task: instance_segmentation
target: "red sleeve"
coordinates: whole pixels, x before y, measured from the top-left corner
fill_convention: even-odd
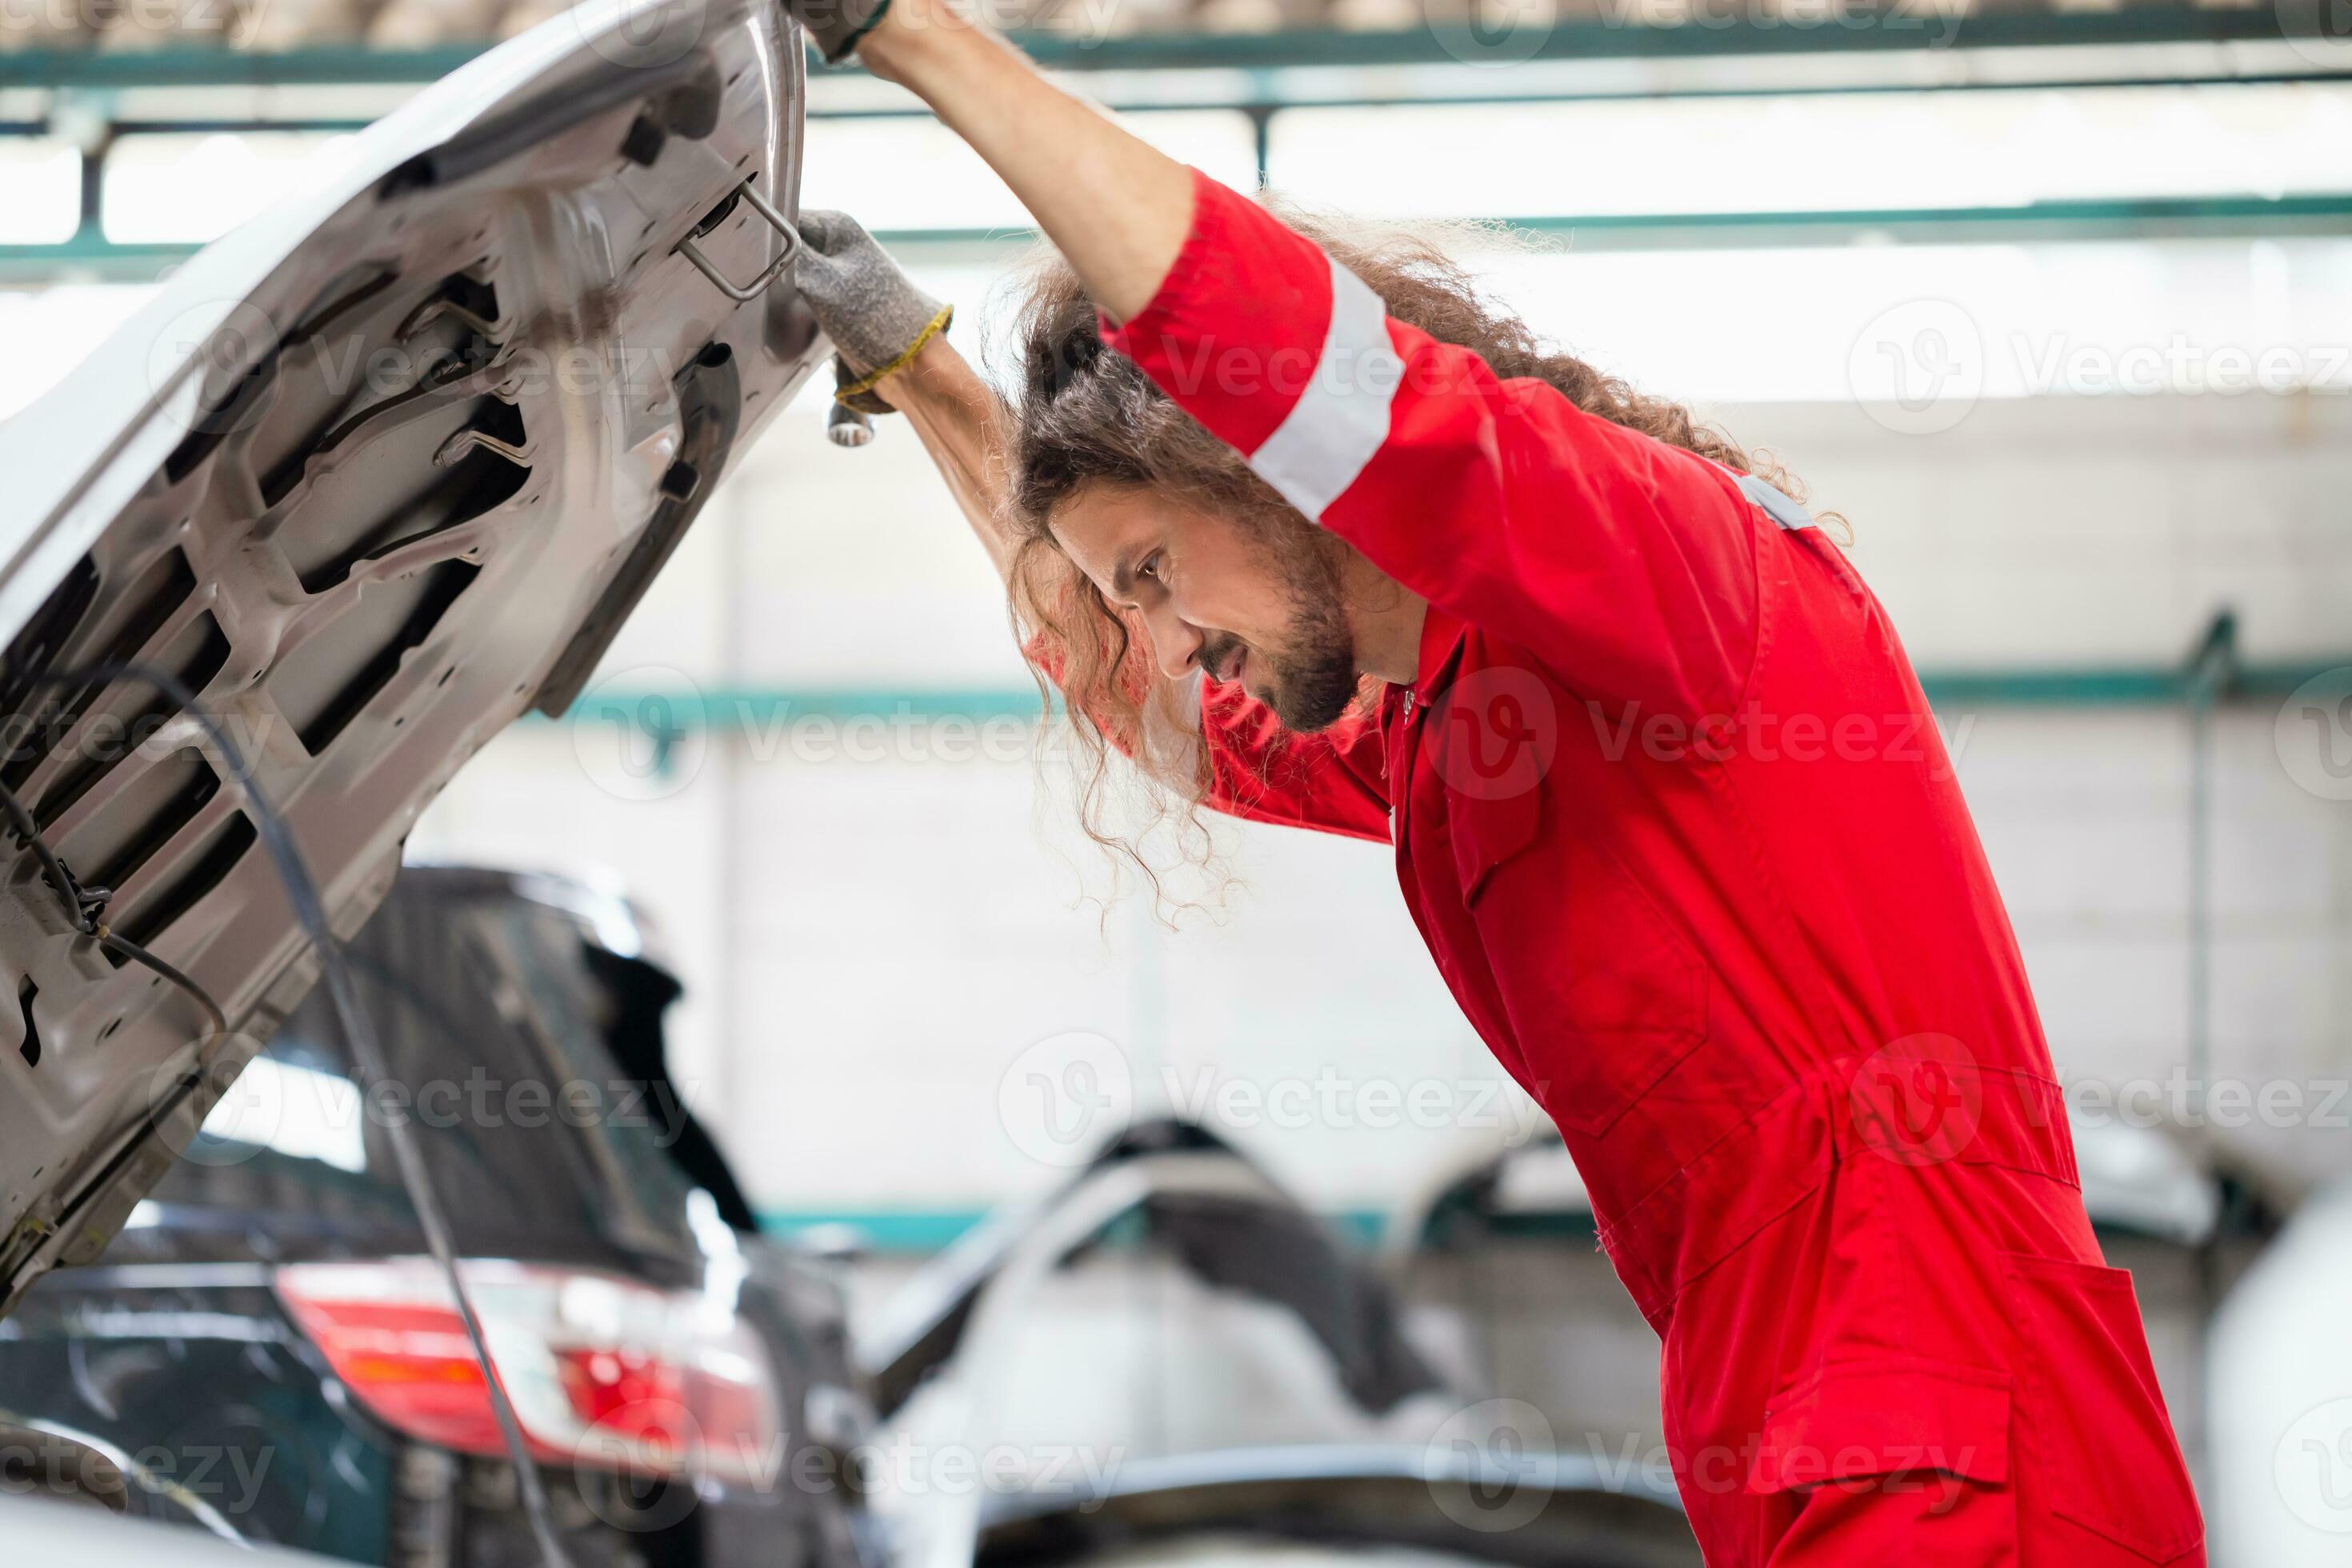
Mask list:
[[[1220,684],[1194,677],[1201,698],[1199,721],[1209,765],[1209,786],[1204,805],[1243,819],[1304,827],[1385,843],[1391,839],[1384,753],[1376,716],[1353,710],[1326,731],[1299,735],[1284,728],[1270,710],[1235,684]],[[1029,660],[1062,687],[1063,650],[1042,631],[1032,636],[1023,650]],[[1134,739],[1097,717],[1097,723],[1112,744],[1131,756]]]
[[[1151,305],[1121,328],[1104,322],[1104,336],[1309,518],[1332,530],[1412,591],[1538,659],[1572,690],[1691,714],[1733,710],[1746,683],[1758,626],[1757,529],[1769,526],[1727,471],[1699,457],[1584,413],[1545,383],[1500,379],[1480,357],[1390,318],[1366,285],[1255,204],[1196,173],[1193,227]]]

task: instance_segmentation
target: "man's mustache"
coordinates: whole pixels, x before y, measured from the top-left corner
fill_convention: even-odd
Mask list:
[[[1198,657],[1201,667],[1214,679],[1223,679],[1217,673],[1228,666],[1235,655],[1245,650],[1247,646],[1243,639],[1231,634],[1218,634],[1203,637]]]

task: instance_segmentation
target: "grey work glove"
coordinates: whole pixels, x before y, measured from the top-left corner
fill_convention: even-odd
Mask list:
[[[786,8],[804,30],[828,65],[839,64],[849,56],[858,41],[884,19],[891,0],[786,0]]]
[[[867,412],[888,412],[890,407],[871,392],[873,383],[901,367],[951,320],[953,310],[917,289],[895,262],[856,220],[840,212],[803,209],[797,224],[803,246],[794,263],[794,279],[803,298],[835,346],[849,374],[838,376],[837,400]]]

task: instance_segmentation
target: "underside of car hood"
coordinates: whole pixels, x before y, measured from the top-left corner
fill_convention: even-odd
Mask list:
[[[414,821],[462,763],[529,708],[560,715],[737,453],[825,352],[788,271],[800,153],[801,42],[778,8],[751,0],[614,1],[567,13],[482,58],[350,141],[334,166],[196,258],[55,392],[0,429],[0,713],[7,716],[0,776],[81,885],[110,890],[102,921],[182,970],[221,1004],[234,1032],[216,1040],[188,994],[81,935],[29,846],[7,837],[1,900],[0,1089],[0,1310],[48,1267],[93,1258],[193,1134],[210,1107],[318,969],[257,834],[239,765],[290,826],[339,934],[352,932],[386,892]],[[194,691],[240,753],[233,762],[152,683],[65,672],[123,662],[157,667]]]

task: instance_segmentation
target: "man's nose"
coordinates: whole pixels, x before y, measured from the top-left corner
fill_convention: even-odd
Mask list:
[[[1147,614],[1147,627],[1150,636],[1155,657],[1163,675],[1171,679],[1181,679],[1194,668],[1204,639],[1200,630],[1170,610],[1164,608]]]

